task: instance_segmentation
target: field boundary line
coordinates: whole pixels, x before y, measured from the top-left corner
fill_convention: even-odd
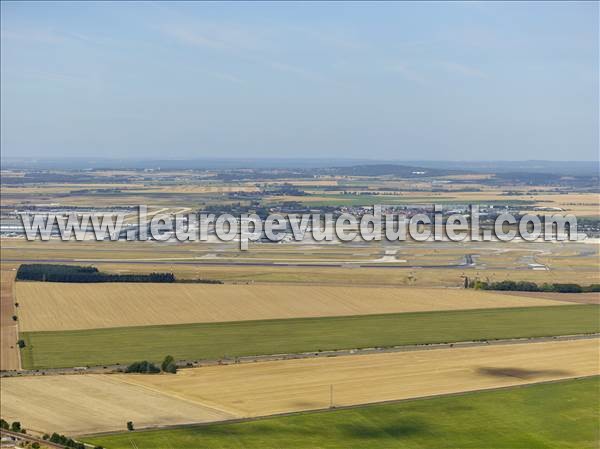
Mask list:
[[[123,378],[130,375],[121,373],[113,373],[115,374],[106,376],[116,383],[121,383],[150,391],[159,395],[176,399],[211,410],[227,415],[231,415],[234,419],[240,416],[240,412],[236,411],[228,410],[224,408],[193,400],[187,397],[181,396],[179,394],[158,389]],[[137,374],[131,374],[130,377],[135,377]],[[115,376],[120,375],[119,378]]]
[[[395,404],[407,402],[421,401],[438,398],[464,396],[466,395],[520,388],[525,388],[537,385],[550,384],[595,378],[600,377],[600,373],[591,375],[568,377],[506,386],[485,388],[451,393],[445,393],[401,399],[370,402],[358,404],[349,405],[290,412],[277,413],[266,415],[238,418],[227,420],[197,423],[158,426],[154,426],[137,429],[131,433],[164,430],[173,430],[224,424],[232,424],[268,420],[268,419],[309,414],[314,414],[338,410],[342,411],[372,406]],[[77,436],[85,438],[123,434],[123,431],[109,431],[90,434],[82,434]]]
[[[16,282],[17,284],[16,275],[16,271],[12,284],[12,298],[14,314],[18,316],[16,304],[18,302],[16,292]],[[17,343],[16,347],[17,356],[18,370],[21,371],[22,369],[22,358],[21,349]],[[16,325],[16,329],[17,339],[21,338],[20,337],[20,322],[17,318]]]

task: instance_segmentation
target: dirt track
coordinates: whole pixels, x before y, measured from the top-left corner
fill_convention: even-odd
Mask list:
[[[168,284],[122,283],[68,284],[44,282],[17,282],[17,297],[20,303],[20,331],[66,330],[149,325],[236,321],[306,317],[340,316],[444,310],[560,305],[562,303],[552,300],[502,295],[491,292],[459,289],[383,288],[327,286]]]

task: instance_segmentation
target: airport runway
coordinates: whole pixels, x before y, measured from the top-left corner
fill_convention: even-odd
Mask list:
[[[279,262],[222,262],[198,260],[199,261],[155,260],[140,260],[130,259],[126,260],[116,259],[18,259],[12,258],[2,259],[2,262],[19,263],[93,263],[98,264],[102,263],[119,264],[136,264],[155,265],[159,264],[170,265],[227,266],[251,266],[274,267],[307,267],[330,268],[343,268],[347,267],[358,268],[406,269],[462,269],[475,266],[471,255],[466,255],[464,261],[457,264],[435,265],[401,265],[381,264],[341,263],[301,263]]]

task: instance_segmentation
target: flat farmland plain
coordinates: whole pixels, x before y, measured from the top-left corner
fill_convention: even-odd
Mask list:
[[[16,370],[20,369],[20,356],[17,344],[18,336],[18,322],[14,321],[12,316],[16,314],[15,299],[15,273],[10,266],[2,266],[2,271],[0,271],[0,334],[0,370]]]
[[[599,305],[571,305],[558,307],[538,307],[426,312],[344,317],[302,318],[296,319],[185,324],[45,332],[28,332],[20,334],[27,344],[22,351],[23,366],[29,369],[130,363],[137,360],[160,362],[167,353],[180,360],[218,359],[228,357],[307,352],[326,350],[395,346],[416,344],[580,334],[600,332]]]
[[[321,359],[292,360],[186,369],[174,376],[140,375],[114,375],[121,381],[145,387],[176,397],[223,410],[239,416],[256,416],[329,407],[332,400],[334,405],[343,406],[525,384],[535,382],[600,374],[600,339],[463,348],[350,356]],[[333,385],[333,398],[330,389]]]
[[[561,305],[559,301],[536,298],[502,295],[490,292],[459,289],[428,289],[269,285],[152,284],[144,283],[106,283],[80,284],[37,282],[17,282],[17,297],[20,304],[19,316],[21,332],[49,331],[191,323],[201,323],[330,316],[342,316],[430,311]]]
[[[233,417],[228,413],[183,400],[147,389],[122,382],[109,375],[69,375],[67,376],[38,376],[3,378],[1,385],[2,402],[1,409],[2,417],[8,421],[19,420],[30,430],[46,431],[57,431],[62,433],[75,434],[126,429],[125,423],[131,420],[141,427],[160,424],[164,425],[221,420]]]
[[[139,427],[181,422],[221,420],[231,417],[261,416],[275,413],[327,408],[331,402],[336,406],[371,403],[517,385],[598,374],[599,339],[588,340],[432,350],[398,353],[346,356],[342,357],[254,363],[186,369],[174,375],[80,375],[4,378],[0,386],[2,397],[2,416],[9,420],[17,418],[27,427],[33,429],[54,429],[73,434],[121,429],[127,420],[133,420]]]
[[[355,449],[375,448],[398,449],[433,448],[439,449],[528,448],[597,449],[600,438],[600,413],[595,392],[600,388],[600,377],[595,377],[516,387],[493,391],[481,391],[449,396],[411,400],[393,403],[269,418],[246,422],[214,424],[173,429],[122,433],[84,438],[86,442],[114,449],[129,449],[136,447],[147,449],[163,449],[170,447],[181,449],[216,448],[239,449]]]

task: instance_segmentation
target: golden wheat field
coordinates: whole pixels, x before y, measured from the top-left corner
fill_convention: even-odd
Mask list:
[[[125,422],[132,420],[140,427],[221,420],[231,418],[230,414],[142,387],[125,383],[109,375],[69,375],[67,376],[33,376],[2,379],[1,388],[2,399],[1,408],[2,417],[10,421],[19,420],[30,430],[46,432],[50,430],[70,434],[77,434],[116,430],[125,430]]]
[[[175,376],[158,376],[146,375],[134,376],[118,375],[121,380],[210,406],[214,406],[241,416],[250,416],[329,407],[331,390],[333,384],[333,404],[340,406],[409,398],[530,383],[555,379],[600,374],[599,360],[600,340],[590,340],[494,346],[349,356],[325,359],[292,360],[183,370]]]
[[[305,317],[340,316],[444,310],[557,305],[563,302],[537,298],[518,297],[465,289],[430,289],[309,286],[303,285],[235,285],[122,283],[86,284],[35,282],[18,282],[16,292],[20,304],[19,313],[21,331],[65,330],[167,324],[237,321]]]
[[[18,322],[15,322],[12,317],[16,314],[15,300],[14,296],[15,274],[11,266],[2,266],[0,287],[0,370],[16,370],[20,369],[20,356],[17,343],[18,337]]]
[[[132,419],[139,427],[272,414],[329,407],[331,400],[335,406],[359,404],[501,387],[598,374],[599,339],[587,340],[445,349],[242,364],[180,370],[177,374],[141,375],[137,374],[48,376],[2,379],[2,414],[5,419],[19,418],[28,429],[54,429],[73,434],[123,429],[126,421]]]

